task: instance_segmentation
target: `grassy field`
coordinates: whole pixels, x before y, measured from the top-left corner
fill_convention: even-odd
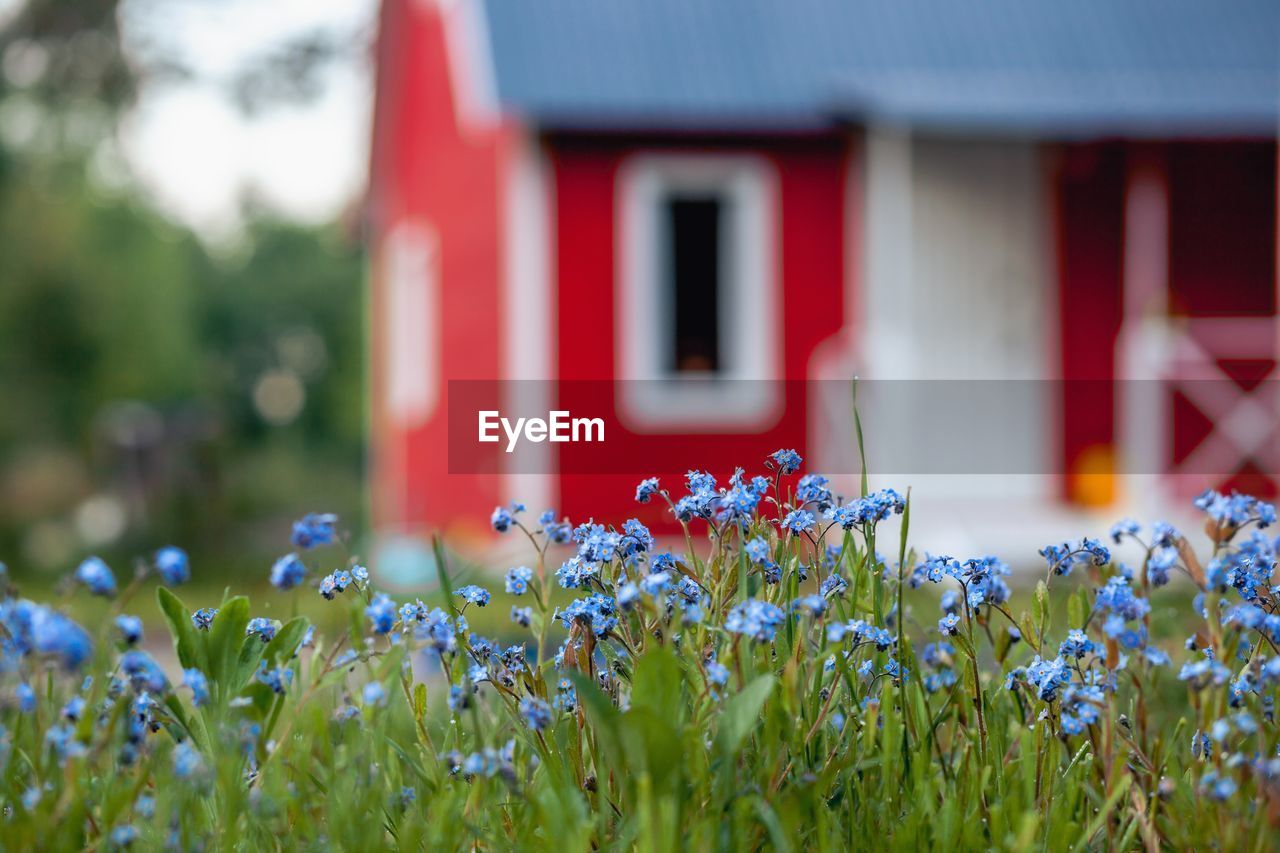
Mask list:
[[[1046,546],[1041,579],[1014,579],[996,557],[952,558],[912,548],[909,500],[888,489],[842,499],[781,450],[752,478],[691,474],[679,489],[641,482],[636,499],[665,502],[684,526],[687,549],[661,551],[640,522],[577,527],[512,506],[494,511],[495,530],[528,540],[527,569],[498,574],[448,572],[425,600],[388,597],[339,546],[334,519],[313,515],[294,527],[294,548],[246,598],[191,573],[174,551],[128,583],[90,561],[59,589],[11,591],[4,604],[2,841],[5,847],[351,848],[510,849],[778,849],[921,848],[1271,848],[1280,816],[1280,763],[1273,715],[1280,619],[1273,611],[1274,509],[1244,496],[1205,495],[1206,534],[1189,539],[1165,525],[1116,524],[1114,542],[1139,543],[1140,562],[1126,566],[1111,558],[1111,540],[1079,539]]]

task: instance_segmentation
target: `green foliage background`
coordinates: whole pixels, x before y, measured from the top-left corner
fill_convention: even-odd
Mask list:
[[[247,569],[262,572],[287,521],[301,512],[320,508],[341,512],[347,526],[359,530],[362,506],[362,261],[356,217],[328,225],[303,227],[246,205],[243,233],[216,247],[157,211],[127,173],[103,181],[100,161],[119,146],[119,127],[141,86],[165,73],[125,53],[116,0],[81,2],[28,1],[21,15],[0,26],[0,50],[37,49],[48,59],[41,79],[18,88],[0,72],[0,125],[15,127],[18,115],[35,126],[27,136],[0,133],[0,559],[19,577],[61,573],[91,549],[118,563],[171,541],[187,546],[197,564],[213,567],[218,579]],[[252,388],[265,371],[291,368],[287,352],[299,342],[323,354],[302,379],[307,398],[296,420],[272,426],[254,409]],[[82,541],[75,515],[93,496],[110,496],[128,513],[124,534],[107,544]],[[151,429],[142,451],[121,445],[120,429]]]

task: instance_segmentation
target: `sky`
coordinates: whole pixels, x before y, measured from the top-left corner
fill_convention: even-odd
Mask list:
[[[123,153],[134,173],[163,210],[213,237],[235,232],[240,200],[247,190],[280,212],[308,222],[331,219],[360,191],[366,176],[373,75],[366,49],[377,12],[377,0],[187,0],[180,2],[129,0],[121,17],[126,39],[156,39],[183,58],[196,72],[193,80],[147,87],[122,130]],[[331,65],[324,77],[323,95],[306,104],[276,104],[261,116],[247,117],[227,95],[225,83],[243,64],[272,50],[284,40],[318,28],[348,34],[357,45],[350,56]]]

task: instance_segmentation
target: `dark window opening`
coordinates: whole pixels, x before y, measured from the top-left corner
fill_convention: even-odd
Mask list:
[[[719,197],[681,195],[668,198],[665,209],[669,239],[670,293],[674,331],[672,349],[668,356],[668,366],[675,373],[700,372],[718,372],[721,368],[719,305],[722,296],[720,242],[723,202]]]

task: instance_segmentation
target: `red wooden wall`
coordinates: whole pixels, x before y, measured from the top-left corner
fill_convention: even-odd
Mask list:
[[[1270,317],[1276,314],[1276,144],[1268,141],[1228,143],[1190,142],[1171,143],[1165,147],[1169,192],[1169,313],[1182,317]],[[1185,460],[1214,428],[1212,421],[1183,395],[1176,395],[1173,437],[1175,462]],[[1245,391],[1253,388],[1276,365],[1274,342],[1255,358],[1217,358],[1219,368]],[[1234,472],[1224,472],[1222,480],[1208,484],[1271,498],[1275,496],[1274,482],[1253,459],[1244,459]]]
[[[1063,429],[1062,433],[1063,497],[1083,504],[1109,501],[1107,475],[1090,473],[1109,469],[1114,450],[1116,408],[1112,380],[1115,375],[1115,345],[1122,321],[1123,246],[1126,151],[1120,143],[1069,146],[1060,152],[1056,178],[1057,259],[1061,357]]]
[[[500,335],[505,307],[501,299],[503,171],[511,141],[511,128],[499,123],[464,125],[451,76],[454,66],[450,62],[445,5],[394,0],[384,3],[378,49],[378,92],[371,174],[370,213],[372,272],[371,306],[372,460],[374,517],[382,530],[421,534],[442,528],[461,544],[471,537],[488,537],[487,517],[502,497],[499,477],[448,474],[448,379],[496,379],[501,371]],[[436,407],[423,425],[404,431],[391,424],[384,406],[387,371],[381,336],[386,326],[381,240],[402,220],[423,222],[437,236],[440,286],[438,315],[423,317],[422,324],[437,324],[441,373]]]
[[[1276,144],[1270,141],[1140,143],[1114,142],[1065,146],[1060,152],[1055,178],[1062,376],[1064,497],[1087,504],[1106,498],[1098,485],[1106,477],[1089,477],[1086,472],[1104,470],[1117,441],[1116,341],[1123,317],[1124,219],[1126,176],[1130,159],[1139,156],[1163,169],[1168,195],[1168,312],[1173,318],[1266,317],[1276,312]],[[1183,397],[1173,398],[1173,462],[1186,458],[1213,427],[1209,420]],[[1243,388],[1250,387],[1276,363],[1273,357],[1220,363],[1226,373]],[[1245,461],[1238,475],[1215,485],[1269,494],[1273,487]]]
[[[575,448],[575,470],[587,470],[591,452],[607,453],[614,460],[626,458],[634,473],[609,475],[570,473],[561,476],[561,508],[576,520],[591,516],[618,518],[633,513],[655,524],[671,517],[655,504],[640,508],[632,499],[635,485],[641,477],[660,473],[673,494],[682,494],[680,473],[692,468],[711,470],[723,483],[736,464],[761,474],[764,455],[780,447],[794,447],[805,453],[807,400],[804,382],[815,345],[838,332],[844,319],[846,171],[850,163],[848,139],[732,139],[561,137],[549,139],[557,220],[555,248],[559,338],[555,361],[562,380],[610,380],[616,375],[614,329],[616,176],[626,156],[642,151],[747,151],[768,158],[778,177],[777,245],[781,282],[781,314],[774,323],[781,336],[782,370],[785,381],[785,411],[777,424],[762,434],[720,435],[679,435],[645,440],[646,455],[634,449],[636,436],[629,432],[612,433],[598,451],[582,446]],[[612,400],[598,399],[608,385],[595,383],[562,387],[561,407],[577,413],[612,405]]]

